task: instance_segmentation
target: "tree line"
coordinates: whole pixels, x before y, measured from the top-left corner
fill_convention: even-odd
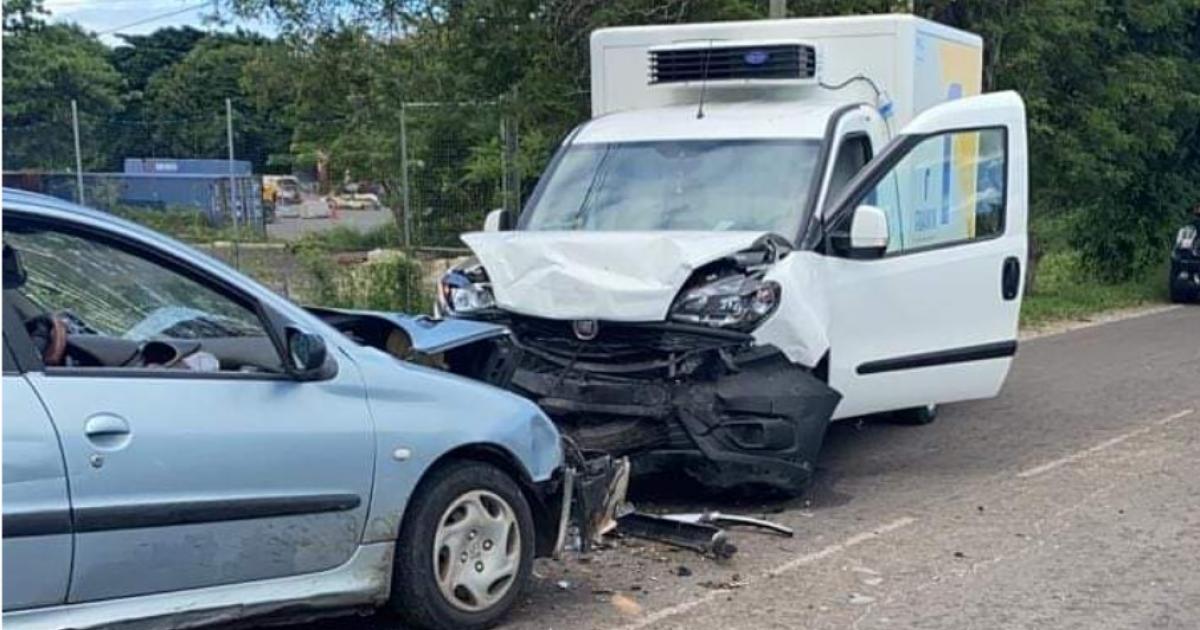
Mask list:
[[[69,118],[69,99],[77,99],[88,137],[85,169],[115,169],[123,156],[224,156],[224,98],[233,99],[238,156],[252,161],[259,172],[283,172],[323,164],[332,172],[380,182],[394,181],[401,155],[399,102],[493,102],[520,130],[518,165],[531,183],[564,133],[588,116],[588,36],[593,29],[613,25],[765,18],[767,0],[222,0],[222,10],[271,19],[279,31],[272,39],[251,33],[217,34],[189,28],[163,29],[148,35],[121,36],[122,44],[109,48],[78,26],[47,23],[38,0],[4,0],[4,167],[64,169],[74,165],[69,135],[30,133],[42,126],[59,130]],[[984,81],[986,90],[1015,89],[1025,97],[1029,112],[1031,197],[1034,232],[1047,247],[1072,249],[1098,281],[1120,281],[1162,262],[1172,232],[1189,207],[1200,202],[1200,0],[790,0],[792,16],[872,13],[905,10],[984,36]],[[493,127],[471,107],[433,111],[409,136],[417,155],[429,143],[456,139],[460,183],[499,179],[501,146]]]

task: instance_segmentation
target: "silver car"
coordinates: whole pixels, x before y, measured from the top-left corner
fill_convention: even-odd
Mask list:
[[[320,318],[193,249],[125,221],[46,197],[5,189],[3,200],[3,621],[6,629],[91,628],[142,620],[156,627],[188,627],[241,618],[311,617],[326,611],[390,607],[416,627],[477,628],[494,624],[514,604],[537,556],[552,553],[561,536],[564,455],[556,428],[533,404],[497,389],[407,362],[350,338]]]

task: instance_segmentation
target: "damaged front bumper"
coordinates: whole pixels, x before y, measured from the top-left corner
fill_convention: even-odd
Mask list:
[[[802,490],[811,476],[826,429],[841,396],[809,369],[792,362],[773,346],[756,346],[749,334],[693,325],[670,323],[634,324],[599,322],[594,330],[578,331],[572,322],[516,316],[497,322],[313,309],[331,324],[365,344],[375,346],[401,358],[430,364],[516,392],[538,403],[577,450],[631,457],[634,473],[684,472],[710,488],[723,489],[759,484],[794,493]]]
[[[811,476],[827,425],[840,396],[809,370],[790,362],[773,346],[753,346],[750,335],[681,324],[601,324],[594,339],[578,340],[569,322],[516,318],[509,322],[510,336],[450,350],[446,355],[448,368],[517,392],[535,401],[581,449],[631,456],[636,473],[684,471],[708,487],[722,489],[757,483],[792,492],[802,489]]]

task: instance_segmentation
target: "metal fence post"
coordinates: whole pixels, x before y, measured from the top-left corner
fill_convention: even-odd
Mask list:
[[[229,205],[232,216],[234,232],[234,252],[235,268],[240,269],[239,230],[239,221],[237,203],[235,173],[231,98],[225,98],[227,125],[228,163],[229,187]]]
[[[78,116],[77,101],[73,98],[71,102],[74,142],[75,159],[76,167],[76,177],[78,202],[81,206],[85,203],[84,184],[82,167],[80,137],[79,129]]]
[[[503,176],[502,189],[504,197],[504,208],[515,215],[520,211],[520,175],[517,158],[519,148],[517,131],[516,126],[511,117],[502,114],[501,121],[503,148]]]
[[[411,201],[408,156],[408,144],[406,120],[407,104],[402,102],[400,106],[400,127],[402,183],[403,223],[403,243],[406,250],[411,249]]]

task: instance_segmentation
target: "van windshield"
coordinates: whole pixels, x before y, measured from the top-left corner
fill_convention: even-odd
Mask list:
[[[773,231],[791,239],[798,232],[820,145],[817,140],[748,140],[732,139],[637,142],[569,145],[550,172],[541,193],[529,206],[522,228],[533,230],[653,231],[658,230]]]

